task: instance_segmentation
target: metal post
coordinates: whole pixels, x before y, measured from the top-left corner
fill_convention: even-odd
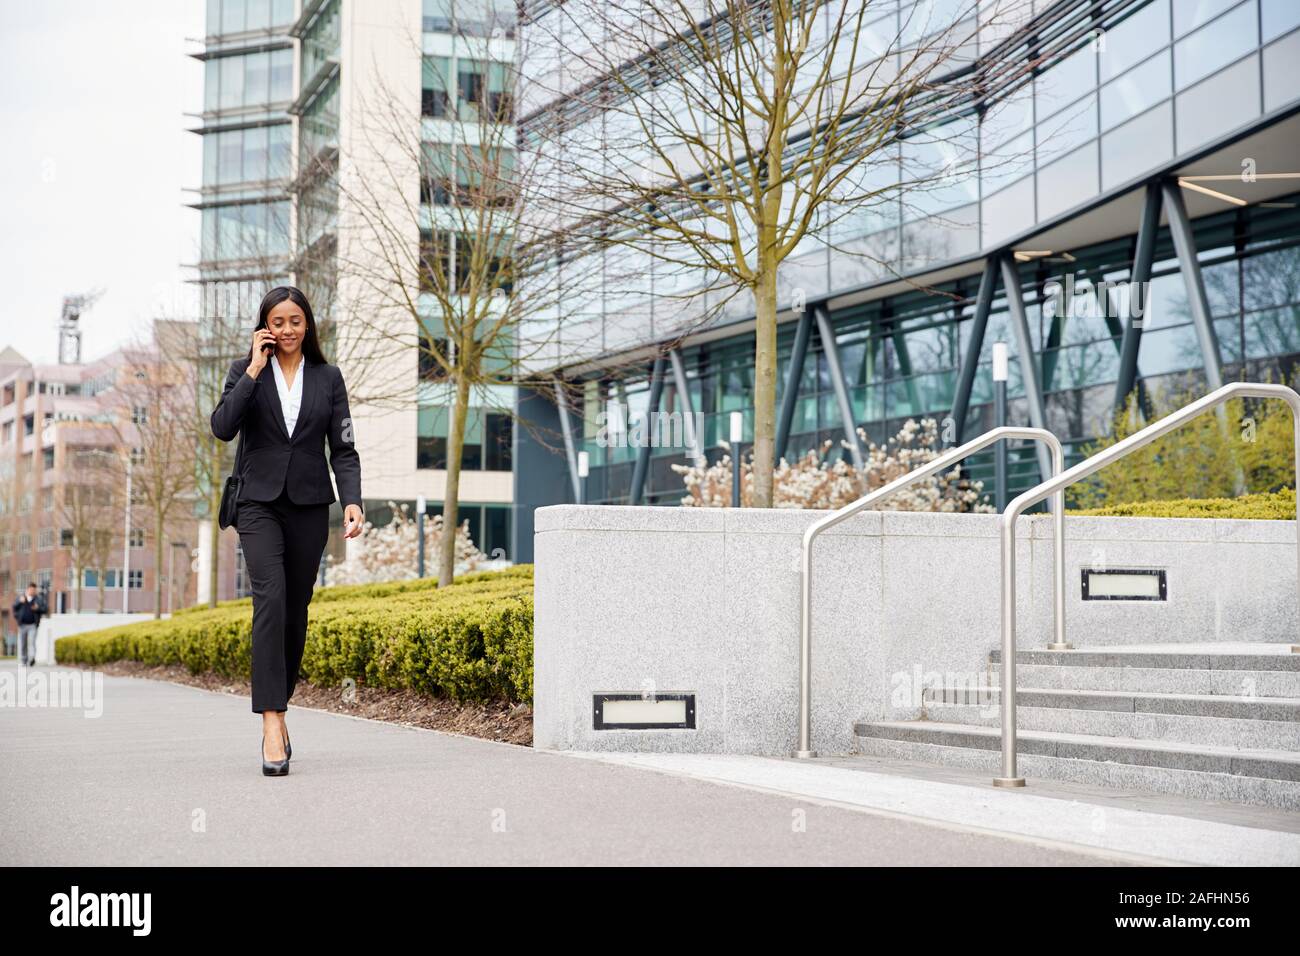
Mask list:
[[[129,613],[130,538],[131,532],[132,471],[133,467],[133,457],[132,452],[129,448],[126,472],[126,494],[124,528],[125,535],[122,578],[123,595],[122,602],[122,613]]]
[[[977,294],[975,309],[971,327],[971,336],[963,360],[951,415],[954,425],[954,445],[961,445],[974,382],[997,281],[998,257],[994,255],[987,258]]]
[[[813,545],[818,535],[890,495],[918,481],[943,471],[995,442],[1013,438],[1043,442],[1050,447],[1050,473],[1055,476],[1063,471],[1064,457],[1060,440],[1044,429],[1008,427],[993,429],[957,448],[948,450],[934,459],[812,524],[803,534],[801,554],[800,690],[798,744],[794,756],[801,758],[816,757],[811,745],[811,666]],[[1054,496],[1055,514],[1053,525],[1055,563],[1053,587],[1056,593],[1054,604],[1055,619],[1054,624],[1055,646],[1069,646],[1064,644],[1064,525],[1063,493]]]
[[[426,572],[425,516],[426,516],[427,503],[424,496],[419,496],[416,503],[417,515],[417,578],[425,578]]]
[[[1297,474],[1300,475],[1300,394],[1283,385],[1237,382],[1226,385],[1153,423],[1021,494],[1008,505],[1000,520],[1001,577],[1000,602],[1002,673],[1001,704],[1002,776],[994,779],[994,786],[1024,786],[1016,771],[1016,686],[1015,667],[1016,639],[1016,586],[1015,523],[1019,516],[1035,504],[1048,498],[1063,499],[1065,488],[1173,431],[1205,412],[1216,411],[1233,398],[1266,398],[1286,401],[1292,412]],[[1298,521],[1296,550],[1297,582],[1300,587],[1300,525]],[[1057,643],[1064,639],[1058,628]],[[1300,650],[1300,645],[1292,645],[1292,652]]]
[[[1029,410],[1030,423],[1034,428],[1046,429],[1045,412],[1040,378],[1038,372],[1037,357],[1034,351],[1021,290],[1018,272],[1010,256],[1003,256],[1001,263],[1004,289],[1007,299],[1012,328],[1016,338],[1023,383]],[[1037,450],[1041,476],[1050,474],[1050,456],[1046,448],[1040,445]]]
[[[742,499],[742,485],[743,453],[741,445],[743,437],[743,412],[734,411],[730,414],[729,435],[732,452],[732,469],[733,473],[732,492],[732,507],[737,508],[741,507]]]
[[[638,450],[629,495],[629,503],[633,505],[640,504],[649,465],[651,447],[649,441],[645,441]],[[652,367],[650,392],[646,414],[649,416],[657,413],[661,402],[664,379],[664,360],[662,356],[657,356]]]
[[[998,342],[993,345],[992,366],[992,373],[994,397],[994,427],[1003,427],[1007,425],[1007,382],[1009,374],[1009,361],[1006,343]],[[1007,493],[1008,450],[1005,442],[999,442],[995,448],[995,506],[998,513],[1004,511],[1008,500]]]
[[[577,458],[578,473],[580,480],[580,485],[577,503],[584,504],[587,479],[589,475],[589,454],[586,450],[578,452]]]
[[[696,426],[694,407],[679,349],[672,349],[669,353],[678,400],[683,418],[683,427],[691,458],[698,467],[704,467],[705,461],[702,445],[702,439]]]
[[[1157,183],[1147,185],[1143,210],[1136,243],[1135,256],[1130,278],[1127,315],[1122,340],[1114,404],[1116,414],[1122,411],[1137,378],[1139,348],[1145,314],[1150,305],[1147,291],[1149,284],[1161,206],[1161,191]]]
[[[794,412],[797,404],[813,321],[813,316],[811,310],[805,309],[800,316],[793,345],[778,422],[774,457],[777,464],[785,454],[792,426]]]
[[[1203,278],[1197,257],[1193,233],[1186,211],[1180,187],[1176,183],[1166,182],[1163,186],[1164,204],[1174,245],[1185,287],[1192,318],[1203,356],[1207,381],[1212,390],[1223,386],[1222,363],[1217,337],[1210,314]]]
[[[577,468],[576,452],[569,406],[567,395],[560,380],[556,379],[554,383],[554,389],[557,402],[562,433],[565,446],[572,488],[575,502],[580,498],[580,489]]]
[[[864,468],[864,460],[857,433],[855,420],[847,387],[839,357],[835,338],[825,306],[819,305],[814,308],[819,335],[836,395],[843,427],[854,467],[861,472]]]

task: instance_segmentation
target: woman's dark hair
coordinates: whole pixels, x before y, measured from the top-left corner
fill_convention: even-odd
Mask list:
[[[268,291],[261,301],[258,312],[258,321],[254,331],[268,328],[268,314],[275,306],[287,300],[291,300],[302,309],[305,318],[307,329],[302,345],[302,350],[305,357],[314,363],[325,364],[326,360],[320,347],[316,324],[311,307],[304,294],[296,287],[288,286],[279,286]],[[251,362],[252,356],[251,344],[247,357]]]

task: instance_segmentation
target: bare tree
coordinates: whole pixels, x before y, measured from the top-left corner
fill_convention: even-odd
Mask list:
[[[194,416],[193,368],[188,364],[184,344],[196,336],[196,323],[155,320],[150,344],[123,350],[128,361],[113,392],[115,410],[114,429],[119,443],[131,457],[132,506],[139,501],[148,511],[154,550],[155,618],[162,614],[164,556],[170,537],[169,530],[179,515],[190,513],[196,496],[196,447],[187,439]]]
[[[675,0],[613,4],[599,0],[567,0],[528,25],[554,58],[529,69],[540,87],[528,99],[551,104],[528,113],[522,126],[552,137],[547,159],[562,165],[564,185],[539,214],[550,220],[579,224],[591,250],[625,263],[642,260],[654,269],[656,302],[666,284],[683,305],[679,336],[712,320],[737,296],[746,296],[756,317],[754,369],[754,468],[757,506],[772,506],[776,417],[777,319],[783,302],[799,309],[799,293],[785,266],[819,244],[834,246],[835,225],[846,216],[876,215],[886,222],[901,209],[943,216],[943,193],[978,169],[977,118],[971,107],[993,88],[1026,81],[1033,64],[1023,60],[1016,75],[989,76],[973,68],[977,12],[975,0],[942,5],[920,3],[877,23],[898,5],[860,0]],[[859,246],[852,252],[897,275],[898,252]],[[982,30],[994,30],[991,14],[980,19]]]
[[[116,480],[118,471],[115,462],[108,460],[114,453],[108,448],[89,448],[72,446],[58,485],[55,510],[59,527],[66,529],[71,536],[69,554],[75,577],[73,608],[77,613],[84,610],[84,580],[86,569],[97,569],[101,596],[100,611],[103,607],[102,594],[103,565],[107,560],[118,521],[114,509]]]
[[[442,526],[457,527],[466,426],[473,409],[491,407],[513,417],[511,390],[550,339],[546,334],[522,328],[557,298],[555,276],[549,269],[563,243],[563,233],[530,229],[524,209],[533,190],[519,164],[513,119],[517,79],[514,64],[502,54],[504,39],[514,34],[512,10],[505,21],[475,24],[474,35],[457,35],[460,68],[453,76],[449,58],[423,57],[423,97],[418,103],[404,83],[395,89],[377,69],[365,101],[355,168],[340,177],[340,234],[335,266],[341,291],[334,305],[339,342],[353,366],[362,361],[367,372],[349,377],[352,404],[404,410],[414,401],[449,409]],[[437,564],[440,585],[454,579],[456,535],[443,535]],[[418,356],[416,375],[394,376],[392,368],[409,368],[411,356]],[[422,115],[436,121],[436,132],[427,140]],[[420,36],[408,38],[415,56],[420,56]]]

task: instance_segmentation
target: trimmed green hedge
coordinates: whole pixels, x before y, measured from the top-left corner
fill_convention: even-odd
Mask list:
[[[509,700],[531,704],[533,692],[533,615],[532,566],[520,565],[502,571],[468,574],[441,591],[431,579],[318,589],[312,600],[302,670],[304,678],[319,686],[337,686],[349,676],[361,684],[392,689],[408,689],[461,701]],[[182,664],[192,673],[211,671],[230,678],[248,679],[251,671],[251,599],[221,602],[216,608],[191,608],[166,620],[141,622],[63,638],[56,642],[56,659],[62,663],[94,664],[131,659],[152,665]]]
[[[1294,490],[1287,489],[1278,492],[1247,495],[1235,498],[1188,499],[1180,500],[1139,502],[1068,512],[1071,515],[1146,517],[1210,518],[1289,520],[1296,518],[1296,499]]]

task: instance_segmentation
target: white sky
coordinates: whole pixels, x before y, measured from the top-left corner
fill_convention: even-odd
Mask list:
[[[104,295],[83,318],[83,360],[91,360],[141,334],[153,317],[196,318],[197,294],[183,265],[197,261],[199,214],[181,203],[194,201],[201,178],[201,138],[190,132],[202,107],[203,65],[185,54],[201,50],[205,0],[0,0],[0,263],[0,347],[12,345],[34,362],[57,360],[57,327],[63,296],[103,288]]]

